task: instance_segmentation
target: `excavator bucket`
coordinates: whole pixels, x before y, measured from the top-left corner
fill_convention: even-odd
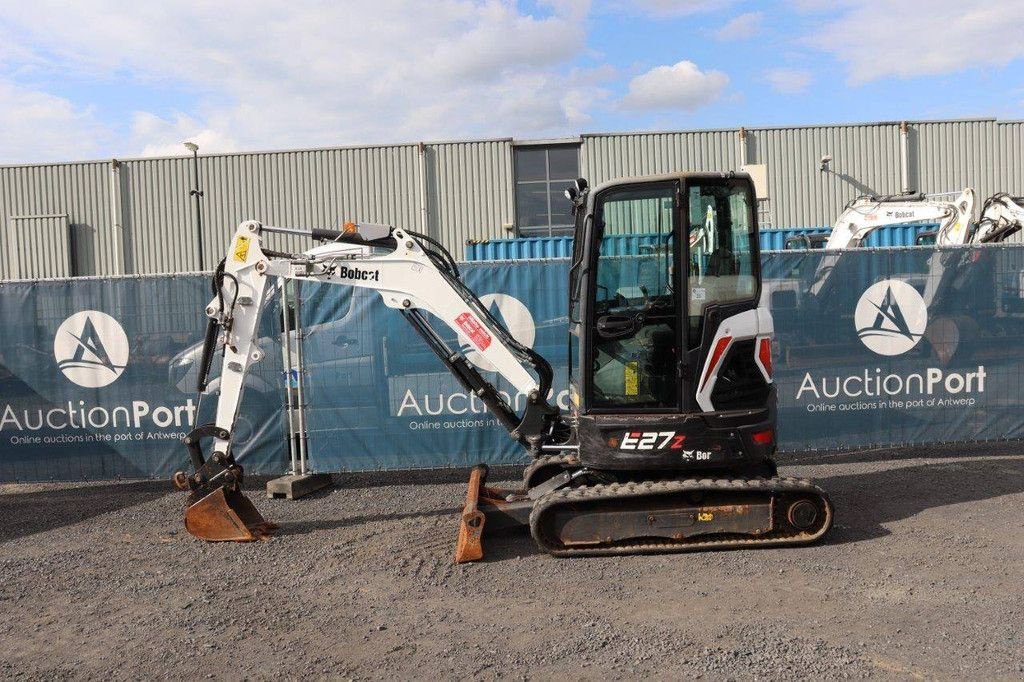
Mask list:
[[[191,535],[207,541],[229,541],[244,542],[267,539],[269,535],[277,526],[265,520],[249,499],[237,488],[220,487],[189,506],[186,512],[185,522],[186,528]]]
[[[487,473],[487,467],[481,464],[473,468],[470,475],[465,505],[462,512],[458,538],[455,553],[455,563],[463,563],[482,559],[483,553],[481,541],[484,527],[485,515],[478,508],[478,503]]]

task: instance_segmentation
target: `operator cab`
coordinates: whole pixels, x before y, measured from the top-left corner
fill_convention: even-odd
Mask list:
[[[749,417],[733,424],[759,427],[774,417],[772,386],[756,365],[756,343],[771,332],[767,311],[759,312],[770,328],[722,346],[715,340],[723,321],[756,309],[760,291],[756,201],[752,181],[744,174],[669,174],[611,182],[590,190],[581,179],[567,193],[575,206],[576,228],[570,275],[570,395],[582,443],[590,429],[591,447],[581,447],[581,453],[594,452],[596,439],[603,443],[602,467],[623,463],[623,452],[607,452],[621,444],[625,427],[642,422],[662,433],[699,430],[709,426],[708,420],[693,420],[694,413],[744,411]],[[729,448],[731,456],[744,457],[751,449],[766,457],[764,450],[740,439]],[[670,469],[688,465],[667,453],[662,453]],[[707,371],[709,357],[718,346],[721,355]],[[701,397],[714,370],[713,391]]]

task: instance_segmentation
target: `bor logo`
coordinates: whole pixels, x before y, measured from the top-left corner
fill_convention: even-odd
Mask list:
[[[58,366],[66,377],[75,384],[88,388],[100,388],[113,383],[123,372],[129,357],[128,339],[123,329],[116,319],[105,313],[93,310],[87,310],[75,314],[66,319],[57,330],[54,340],[54,354]]]
[[[867,289],[862,295],[856,307],[854,321],[858,335],[866,347],[879,355],[894,356],[907,352],[916,346],[923,334],[927,325],[927,308],[921,295],[909,284],[900,280],[889,279],[878,282]]]
[[[524,346],[532,348],[536,335],[536,328],[532,315],[527,307],[518,299],[510,295],[498,293],[492,293],[480,297],[481,304],[499,321],[503,323],[509,331],[514,339]],[[468,361],[480,369],[486,371],[495,371],[495,367],[481,354],[465,335],[460,333],[458,338],[461,349]]]

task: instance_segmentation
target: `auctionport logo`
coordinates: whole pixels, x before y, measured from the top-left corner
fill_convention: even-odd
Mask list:
[[[901,280],[887,279],[872,285],[861,296],[855,310],[854,320],[858,336],[867,348],[879,355],[892,356],[903,354],[915,347],[924,333],[927,323],[927,307],[922,297],[913,286]]]
[[[88,388],[100,388],[113,383],[123,372],[128,362],[129,348],[127,336],[118,321],[108,314],[93,310],[85,310],[68,317],[59,327],[54,338],[54,355],[58,366],[67,379],[80,386]]]

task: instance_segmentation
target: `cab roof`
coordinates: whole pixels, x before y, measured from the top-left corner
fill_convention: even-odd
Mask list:
[[[639,184],[691,179],[725,179],[729,178],[750,179],[750,175],[744,172],[732,171],[722,172],[678,172],[640,176],[626,177],[608,180],[590,190],[592,195],[613,187]]]

